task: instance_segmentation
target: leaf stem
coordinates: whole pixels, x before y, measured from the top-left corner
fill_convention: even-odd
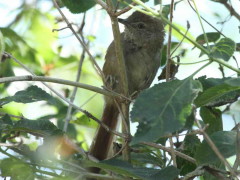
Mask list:
[[[199,15],[198,9],[196,5],[195,0],[193,0],[193,2],[196,12],[197,15],[202,29],[204,36],[205,41],[207,45],[209,52],[210,50],[210,48],[208,38],[207,36],[204,28],[203,25],[200,14]]]
[[[190,76],[194,76],[203,69],[212,63],[212,61],[210,61],[201,67]]]

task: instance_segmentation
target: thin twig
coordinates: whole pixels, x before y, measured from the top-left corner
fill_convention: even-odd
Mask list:
[[[14,143],[14,144],[0,143],[0,146],[9,147],[16,147],[20,146],[23,142],[22,138],[20,141],[21,142]]]
[[[196,12],[197,15],[202,29],[204,35],[204,39],[207,45],[208,51],[210,51],[210,48],[207,35],[206,34],[202,21],[200,14],[198,11],[197,4],[196,6],[195,0],[193,0],[193,2]]]
[[[226,2],[221,1],[217,1],[222,4],[229,10],[230,14],[234,16],[240,21],[240,16],[231,5],[228,4],[226,0]]]
[[[169,138],[170,146],[171,154],[170,152],[173,162],[173,166],[176,167],[177,167],[176,156],[175,152],[174,151],[174,145],[172,137]]]
[[[161,145],[162,144],[157,144],[150,142],[140,142],[140,144],[141,144],[153,147],[159,149],[160,149],[169,153],[171,153],[172,149],[171,151],[171,148],[166,147]],[[196,160],[193,158],[185,154],[178,151],[174,150],[174,153],[178,156],[194,164],[196,164]]]
[[[217,156],[225,165],[228,169],[232,175],[232,176],[237,177],[236,172],[235,174],[234,170],[228,162],[220,152],[214,143],[205,131],[203,130],[201,125],[198,119],[196,118],[195,117],[195,121],[199,129],[202,133],[202,134],[204,137],[204,138],[214,152]]]
[[[167,58],[166,73],[166,81],[169,81],[170,77],[171,68],[170,70],[171,64],[171,42],[172,30],[172,26],[169,26],[168,40],[167,49]],[[173,14],[174,0],[171,0],[170,11],[170,21],[172,24]]]
[[[79,83],[72,81],[55,78],[40,76],[24,75],[26,76],[12,76],[8,77],[0,78],[0,83],[14,82],[17,81],[39,81],[43,83],[45,82],[49,82],[53,83],[62,84],[66,85],[73,86],[85,89],[102,94],[108,96],[113,97],[117,97],[118,95],[117,93],[109,92],[104,89],[97,87],[81,83]],[[52,91],[55,93],[54,90],[50,89]],[[65,97],[61,98],[64,99],[65,99]]]
[[[239,128],[240,130],[240,124],[237,124],[234,128],[234,129],[237,133],[236,140],[236,153],[237,151],[236,155],[236,159],[233,166],[234,170],[237,171],[239,166],[240,166],[240,133]],[[234,115],[233,117],[234,121],[236,122]]]
[[[83,62],[85,57],[85,52],[86,52],[84,48],[83,48],[80,60],[79,62],[77,74],[76,78],[76,82],[79,82],[82,69]],[[73,107],[70,105],[69,104],[65,120],[63,131],[67,132],[67,128],[70,120],[71,120],[72,110]],[[77,93],[78,88],[76,87],[74,87],[74,89],[70,98],[70,100],[73,104],[76,95]],[[82,25],[84,24],[85,18],[85,13],[82,21]],[[83,29],[83,25],[81,28],[81,32]],[[82,39],[84,39],[83,36]],[[88,43],[87,44],[88,46]]]
[[[200,16],[202,20],[203,20],[216,31],[223,36],[226,37],[224,34],[215,27],[204,18],[201,16]],[[189,0],[187,1],[191,8],[195,13],[197,13],[193,6],[191,4]]]
[[[67,114],[66,114],[64,126],[63,131],[67,132],[68,125],[70,120],[71,120],[72,112],[72,108],[73,108],[70,104],[68,107]],[[83,50],[80,61],[79,62],[78,70],[76,80],[76,82],[79,82],[80,78],[81,71],[84,58],[85,50]],[[73,104],[76,95],[77,93],[78,88],[76,87],[74,87],[74,89],[72,93],[72,97],[71,95],[70,100]]]
[[[133,8],[131,7],[136,5],[137,4],[133,2],[132,4],[131,2],[131,6],[128,6],[124,8],[118,12],[115,13],[115,16],[119,16],[127,12]]]
[[[20,119],[26,119],[26,118],[22,116],[18,116],[6,113],[0,113],[0,116],[3,116],[8,115],[10,117]]]
[[[121,91],[123,94],[123,95],[128,97],[128,79],[127,75],[125,62],[122,48],[120,31],[119,28],[117,17],[112,14],[111,12],[113,12],[113,5],[111,0],[107,0],[107,5],[109,9],[108,13],[111,19],[112,25],[112,29],[114,38],[115,50],[116,54],[117,64],[119,68],[120,81]],[[127,103],[121,103],[120,106],[126,121],[127,126],[123,126],[122,131],[125,134],[129,134],[130,132],[129,112],[129,105],[128,101]],[[125,150],[124,148],[123,155],[123,159],[127,161],[130,161],[130,149],[128,143],[128,141]]]
[[[188,35],[187,34],[190,28],[190,25],[188,21],[187,22],[187,31],[185,32],[185,36],[183,36],[182,40],[181,40],[172,52],[171,52],[170,56],[171,58],[174,53],[180,46],[184,40],[186,38],[184,37]]]
[[[68,20],[64,14],[61,10],[56,1],[57,0],[52,0],[55,6],[59,12],[69,28],[80,43],[87,53],[90,58],[90,59],[95,66],[94,66],[96,69],[98,74],[103,78],[104,78],[104,74],[103,74],[101,69],[98,65],[94,58],[87,47],[87,46],[80,38],[77,34],[72,26],[72,25]]]

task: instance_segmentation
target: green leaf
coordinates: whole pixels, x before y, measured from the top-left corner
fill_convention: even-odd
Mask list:
[[[240,94],[240,90],[235,90],[222,95],[220,97],[216,98],[212,101],[207,104],[206,106],[212,106],[210,107],[225,105],[223,104],[231,103],[237,100],[237,99]],[[220,85],[227,84],[226,82],[229,81],[233,80],[235,78],[221,78],[223,79],[215,78],[208,78],[207,80],[205,76],[202,77],[198,78],[198,79],[202,84],[204,92],[207,90],[208,90],[213,87]],[[201,93],[200,94],[201,96]]]
[[[240,49],[240,43],[237,43],[236,46],[236,51],[238,51],[239,53]]]
[[[168,19],[168,16],[170,12],[170,5],[165,5],[163,8],[162,13],[164,17]],[[158,1],[159,3],[159,0]]]
[[[10,28],[0,28],[1,31],[5,38],[5,39],[9,39],[13,42],[10,42],[14,44],[13,45],[15,44],[13,43],[21,43],[25,46],[30,47],[24,39],[20,36],[13,30]],[[33,48],[30,49],[33,50],[35,52]],[[17,47],[17,46],[13,46],[13,47]],[[7,43],[6,44],[7,46]]]
[[[53,97],[44,91],[40,88],[36,86],[30,86],[25,90],[19,91],[13,96],[5,97],[7,98],[0,99],[0,106],[2,106],[9,103],[15,101],[13,102],[24,103],[30,103],[39,101],[43,101],[44,100],[51,103],[51,104],[55,104],[55,101]]]
[[[219,84],[221,85],[214,86],[204,91],[198,96],[194,103],[197,107],[206,106],[218,106],[226,104],[230,102],[232,102],[236,101],[240,94],[240,87],[237,87],[231,86],[227,84]]]
[[[145,180],[157,180],[155,179],[162,180],[174,180],[178,175],[178,169],[172,166],[164,168],[160,170],[147,168],[135,168],[130,164],[124,161],[123,161],[116,159],[112,159],[108,160],[102,161],[98,163],[92,163],[91,161],[91,164],[97,167],[105,169],[110,170],[119,174],[132,177],[139,178]]]
[[[23,131],[28,133],[37,135],[42,136],[59,135],[63,133],[61,130],[56,127],[53,123],[48,120],[31,120],[23,119],[18,121],[16,121],[18,122],[14,125],[12,130],[19,131]]]
[[[4,60],[6,61],[0,62],[0,79],[1,77],[5,77],[14,76],[15,75],[13,69],[12,65],[11,64],[10,60]],[[3,88],[7,88],[9,86],[10,82],[9,83],[5,83],[3,84]],[[1,58],[0,60],[1,61]]]
[[[1,125],[4,124],[13,125],[13,123],[9,115],[8,114],[4,115],[4,116],[0,118]]]
[[[187,135],[182,143],[183,144],[184,144],[183,149],[181,148],[182,149],[181,152],[191,157],[193,157],[196,152],[197,149],[199,144],[201,143],[199,139],[196,135]],[[192,172],[196,167],[197,166],[188,161],[180,157],[177,157],[177,166],[179,170],[180,168],[180,175],[186,175],[188,173]]]
[[[96,3],[96,1],[94,0],[86,0],[88,1],[84,0],[61,0],[66,7],[73,13],[80,13],[85,12],[89,9],[93,7]]]
[[[1,160],[0,165],[1,172],[1,176],[6,177],[11,177],[11,179],[18,180],[30,180],[35,179],[34,176],[34,172],[30,166],[22,161],[14,158],[9,158]]]
[[[207,39],[208,37],[208,42],[216,42],[220,37],[220,33],[216,32],[208,32],[207,34],[206,32]],[[200,44],[205,44],[206,42],[205,41],[204,34],[199,35],[196,39],[196,41]]]
[[[210,56],[214,58],[224,59],[222,60],[227,61],[230,59],[234,52],[236,48],[236,45],[234,41],[229,38],[223,38],[217,43],[216,44],[216,45],[211,48],[211,51]]]
[[[222,118],[222,112],[220,110],[213,108],[201,107],[200,112],[200,114],[204,122],[204,123],[209,125],[207,129],[206,128],[206,133],[210,135],[215,132],[220,131],[224,130],[223,129]]]
[[[225,80],[225,83],[229,85],[234,86],[240,87],[240,78],[233,78]]]
[[[142,92],[136,100],[131,113],[131,117],[134,122],[140,122],[136,133],[132,140],[132,144],[142,141],[157,141],[160,137],[176,131],[181,130],[185,123],[187,117],[190,115],[192,107],[191,106],[193,101],[201,89],[201,84],[197,81],[192,80],[192,77],[182,80],[176,80],[169,82],[158,84],[153,87]]]
[[[156,156],[154,155],[150,152],[146,152],[142,153],[131,153],[131,159],[132,163],[133,163],[139,166],[142,165],[144,167],[146,167],[146,164],[150,165],[151,163],[154,167],[159,166],[157,167],[161,167],[165,164],[164,163],[161,157]]]
[[[224,157],[225,158],[227,158],[236,154],[236,137],[237,133],[232,131],[220,131],[212,134],[210,137],[213,142],[216,146],[220,152]],[[195,156],[196,161],[197,159],[198,164],[203,164],[207,163],[208,164],[212,164],[220,161],[216,154],[215,153],[205,140],[204,140],[198,148],[196,153]]]

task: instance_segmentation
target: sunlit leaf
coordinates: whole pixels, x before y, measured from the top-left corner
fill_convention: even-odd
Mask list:
[[[58,33],[56,32],[53,33],[52,31],[55,27],[56,30],[59,26],[56,24],[53,16],[47,13],[43,14],[40,12],[35,10],[32,19],[31,25],[29,28],[29,33],[27,37],[33,42],[36,42],[31,46],[37,51],[38,59],[42,61],[43,59],[46,64],[53,63],[54,61],[59,55],[54,53],[53,49],[53,45],[57,40],[56,36],[57,38]]]
[[[22,179],[28,180],[35,179],[34,176],[34,172],[30,165],[16,158],[8,158],[0,161],[1,176],[6,177],[10,177],[15,180],[24,180]]]

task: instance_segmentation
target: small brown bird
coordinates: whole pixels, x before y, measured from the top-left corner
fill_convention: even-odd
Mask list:
[[[117,19],[120,23],[124,24],[125,28],[124,32],[121,34],[121,38],[128,82],[129,94],[135,94],[133,98],[142,90],[148,88],[151,84],[155,76],[160,65],[161,51],[165,35],[163,23],[158,19],[151,17],[140,12],[136,11],[126,19]],[[114,41],[113,41],[108,48],[105,58],[105,63],[103,68],[103,72],[106,78],[106,86],[112,90],[121,94],[121,89],[119,81],[119,68],[117,64]],[[100,160],[105,160],[108,156],[109,150],[112,144],[113,134],[107,132],[104,128],[100,127],[92,144],[89,153],[93,156]],[[115,131],[117,123],[119,112],[115,101],[109,97],[105,97],[105,106],[102,117],[102,122]]]

